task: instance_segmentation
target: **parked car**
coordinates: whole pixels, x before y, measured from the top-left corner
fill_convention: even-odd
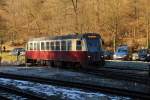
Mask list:
[[[131,59],[128,46],[119,46],[113,56],[113,59],[116,60],[130,60]]]
[[[150,53],[148,53],[146,59],[147,62],[150,62]]]
[[[137,61],[135,60],[139,60],[139,56],[137,52],[136,52],[132,54],[132,60]]]
[[[25,49],[23,48],[14,48],[10,53],[10,55],[14,55],[17,56],[19,52],[19,55],[25,55]]]
[[[105,50],[104,53],[104,59],[110,60],[113,59],[113,53],[114,52]]]
[[[140,49],[138,52],[139,60],[142,61],[150,61],[150,53],[148,49]]]

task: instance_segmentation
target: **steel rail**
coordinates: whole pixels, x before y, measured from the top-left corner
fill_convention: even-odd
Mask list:
[[[0,95],[0,100],[10,100],[10,99],[4,96]]]
[[[44,97],[37,95],[39,94],[34,93],[30,93],[26,91],[20,89],[13,86],[8,85],[4,85],[0,84],[0,89],[9,93],[12,93],[17,95],[23,97],[30,99],[37,100],[44,100],[47,98],[42,98]]]
[[[23,80],[28,81],[36,82],[44,84],[57,85],[66,87],[77,88],[81,89],[88,90],[95,92],[101,92],[114,94],[117,95],[115,94],[122,96],[128,96],[133,98],[137,98],[146,100],[150,100],[150,93],[146,93],[134,91],[123,89],[116,88],[112,87],[108,87],[97,85],[90,84],[86,83],[75,82],[60,80],[56,79],[52,79],[42,78],[30,76],[19,75],[4,73],[0,73],[0,77],[7,78],[15,79],[19,80]]]
[[[99,69],[97,70],[93,69],[79,70],[82,72],[88,74],[99,76],[110,78],[114,79],[123,80],[134,82],[137,82],[143,84],[149,85],[150,83],[150,79],[147,74],[147,76],[142,75],[129,72],[125,72],[120,70],[108,70],[107,68],[105,69]]]
[[[77,69],[69,68],[66,69],[65,67],[65,70],[66,70],[74,72],[78,72],[92,75],[103,77],[112,78],[110,79],[124,80],[128,81],[135,82],[143,84],[148,85],[150,84],[150,77],[147,75],[148,76],[144,75],[138,74],[131,72],[129,72],[126,70],[117,69],[113,68],[114,69],[108,68],[102,68],[98,69],[90,68],[86,69],[88,68],[84,69],[86,68]],[[64,69],[64,68],[60,68],[63,69]]]
[[[150,69],[146,68],[147,69],[143,68],[145,69],[135,68],[128,67],[126,66],[127,67],[123,66],[125,67],[120,68],[122,67],[104,67],[102,68],[113,69],[124,70],[137,71],[148,71]]]

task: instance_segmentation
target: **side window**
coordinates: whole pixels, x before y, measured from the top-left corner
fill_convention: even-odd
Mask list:
[[[51,42],[51,50],[55,50],[54,46],[54,42]]]
[[[66,49],[66,41],[61,41],[61,50],[65,51]]]
[[[46,42],[46,50],[50,50],[50,42]]]
[[[77,40],[76,43],[76,50],[82,50],[82,44],[81,40]]]
[[[60,42],[58,40],[56,43],[56,50],[60,50]]]
[[[37,50],[40,50],[40,43],[37,43]]]
[[[33,43],[30,43],[29,48],[29,50],[33,50]]]
[[[37,43],[34,43],[34,50],[37,50]]]
[[[68,41],[67,44],[68,51],[71,51],[72,49],[72,41]]]
[[[41,50],[45,50],[45,47],[44,42],[41,42]]]
[[[26,50],[29,50],[29,44],[27,42],[26,46]]]

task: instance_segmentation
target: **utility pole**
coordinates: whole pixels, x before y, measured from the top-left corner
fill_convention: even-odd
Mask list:
[[[136,21],[133,31],[133,39],[134,43],[136,43],[136,39],[137,35],[136,37],[137,33],[139,33],[139,29],[138,31],[139,25],[139,13],[138,2],[139,1],[135,0],[133,1],[134,5],[133,8],[134,6],[134,17]]]
[[[147,20],[147,48],[149,48],[149,26],[150,22],[149,21],[149,17]]]
[[[114,32],[113,40],[113,44],[114,52],[116,51],[116,34]]]
[[[115,15],[114,20],[114,27],[115,25],[114,31],[114,35],[113,40],[114,38],[113,42],[114,46],[113,44],[114,48],[114,53],[116,49],[116,40],[118,33],[118,31],[119,27],[118,29],[119,25],[119,7],[120,3],[119,0],[114,0],[113,4],[114,6],[114,17]]]
[[[149,3],[150,5],[149,0],[147,0],[146,5],[146,23],[147,29],[146,27],[147,33],[146,31],[147,37],[147,48],[149,49],[150,44],[149,43],[149,32],[150,20],[149,16],[150,14],[150,13],[149,9],[150,11]]]

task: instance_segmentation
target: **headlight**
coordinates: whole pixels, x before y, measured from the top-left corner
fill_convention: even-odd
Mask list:
[[[91,56],[88,56],[88,58],[91,58]]]
[[[150,54],[147,54],[147,56],[150,56]]]
[[[117,55],[113,55],[114,59],[116,56]]]

